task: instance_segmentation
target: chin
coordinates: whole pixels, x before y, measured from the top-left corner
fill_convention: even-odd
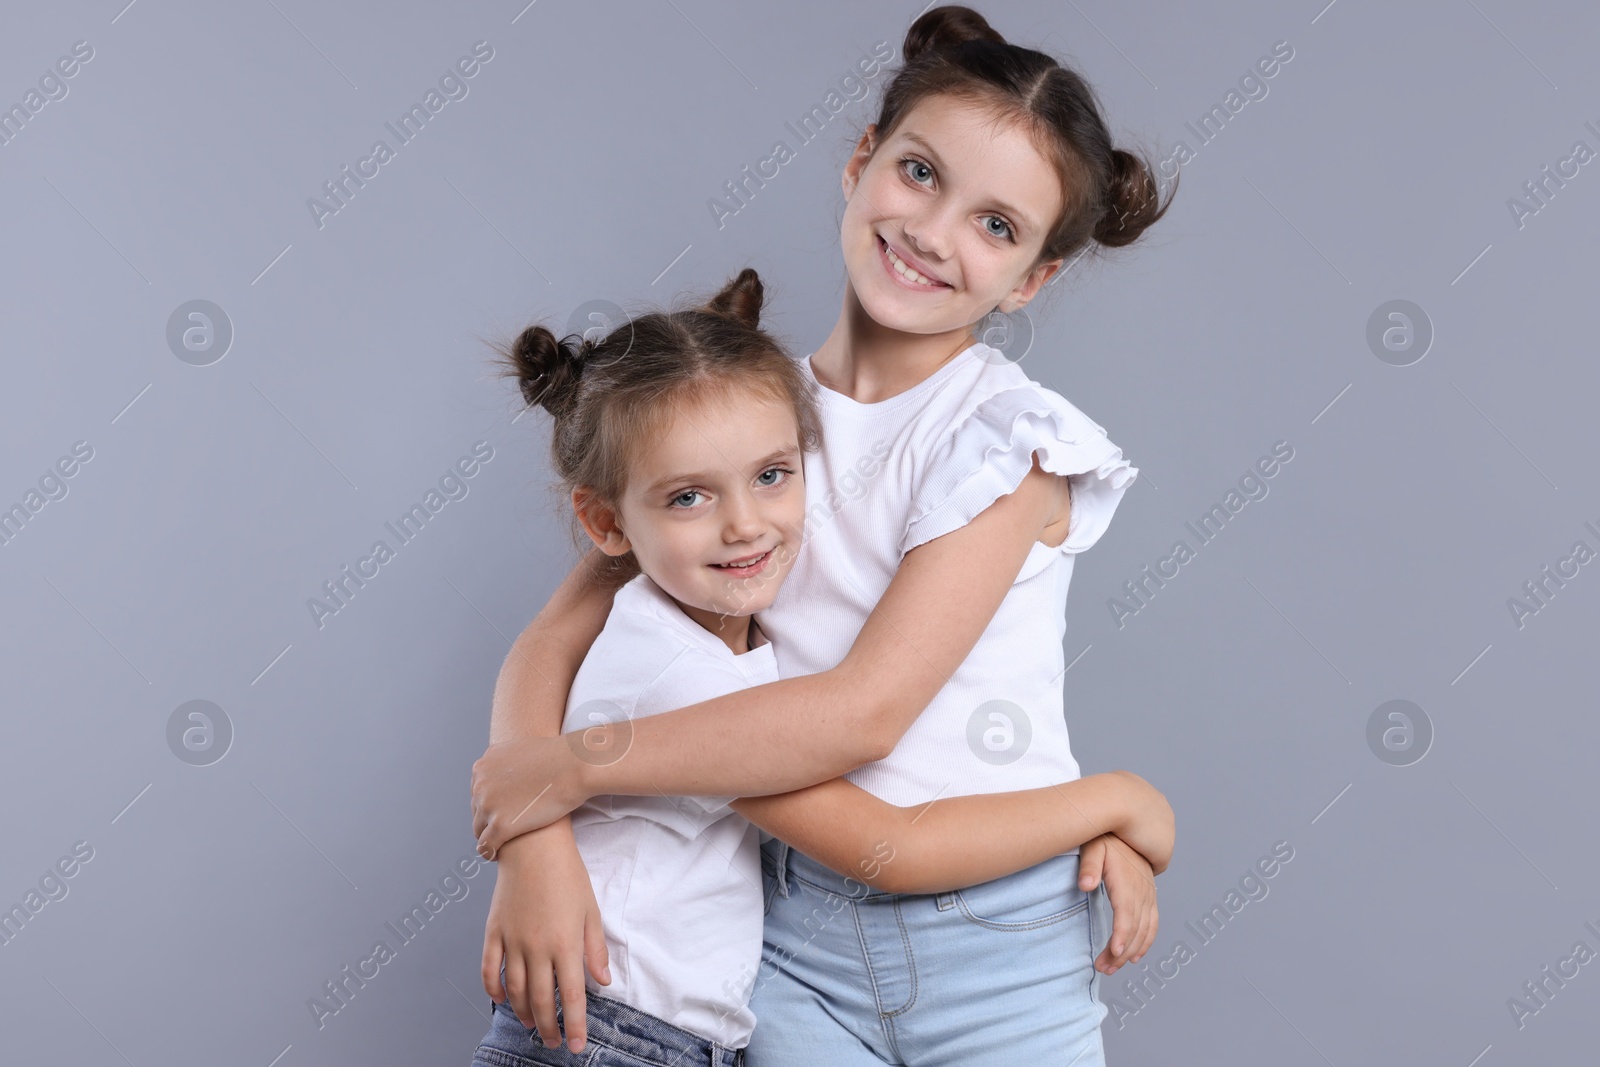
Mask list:
[[[881,288],[865,290],[851,281],[858,302],[867,315],[876,323],[885,328],[907,333],[918,333],[925,332],[923,323],[912,309],[906,307],[896,299],[900,294],[896,291]],[[873,280],[881,285],[886,285],[878,279]]]

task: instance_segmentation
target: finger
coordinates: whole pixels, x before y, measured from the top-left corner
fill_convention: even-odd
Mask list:
[[[479,801],[475,792],[472,804],[474,835],[481,837],[486,829],[488,818],[487,809]]]
[[[1108,968],[1105,973],[1114,973],[1126,961],[1129,944],[1138,929],[1140,906],[1137,894],[1130,894],[1119,867],[1117,875],[1105,881],[1105,889],[1113,910],[1113,923],[1111,935],[1108,939],[1103,957]]]
[[[1092,891],[1099,884],[1102,877],[1106,851],[1104,842],[1099,839],[1084,844],[1080,849],[1080,868],[1079,887],[1086,892]]]
[[[497,854],[497,848],[492,843],[486,829],[483,834],[479,837],[476,848],[480,856],[487,861],[493,862]]]
[[[1141,882],[1135,907],[1136,915],[1136,924],[1122,957],[1122,964],[1127,964],[1148,947],[1149,933],[1149,918],[1154,902],[1153,896]]]
[[[1114,905],[1114,916],[1112,934],[1108,947],[1111,951],[1113,971],[1126,961],[1126,949],[1138,927],[1137,907],[1125,901],[1121,901]]]
[[[1114,958],[1114,966],[1118,969],[1127,964],[1138,947],[1144,931],[1144,918],[1147,908],[1144,900],[1140,899],[1131,907],[1130,926],[1129,932],[1122,951]]]
[[[507,832],[509,828],[503,821],[491,817],[487,823],[483,834],[480,839],[480,843],[487,844],[491,851],[491,855],[497,855],[499,849],[514,835]]]
[[[529,1005],[531,1014],[540,1037],[547,1048],[555,1048],[561,1044],[561,1036],[555,1014],[553,961],[544,960],[532,968],[528,980]]]
[[[482,960],[481,975],[485,991],[496,1004],[507,996],[499,972],[505,957],[503,943],[497,932],[492,934],[486,934]]]
[[[1157,913],[1153,902],[1145,914],[1141,934],[1140,942],[1131,958],[1131,962],[1139,962],[1148,950],[1152,947],[1155,940],[1157,925]]]
[[[597,907],[591,906],[586,917],[584,932],[586,967],[600,985],[610,985],[609,957],[601,917]]]
[[[1096,969],[1107,975],[1113,973],[1115,969],[1113,961],[1114,957],[1109,942],[1096,959],[1095,963]]]
[[[583,1050],[586,1039],[586,990],[583,973],[583,962],[576,951],[560,952],[556,961],[556,981],[562,997],[566,1041],[570,1052],[577,1053]]]
[[[506,954],[505,973],[506,1003],[524,1027],[531,1027],[531,1013],[529,1009],[527,983],[527,961],[522,952],[513,949]]]
[[[1113,926],[1102,951],[1096,959],[1096,968],[1108,975],[1115,970],[1115,946],[1119,943],[1117,931],[1119,924],[1125,923],[1125,905],[1116,894],[1110,892],[1109,883],[1106,887],[1108,900],[1112,908]]]

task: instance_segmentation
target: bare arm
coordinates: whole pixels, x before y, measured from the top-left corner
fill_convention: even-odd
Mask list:
[[[568,693],[583,659],[604,626],[616,589],[638,570],[631,556],[619,561],[591,548],[514,642],[497,678],[491,709],[490,746],[511,744],[528,738],[557,736],[561,733]],[[545,838],[563,840],[576,852],[569,817],[564,816],[551,825],[561,828]],[[475,815],[482,759],[474,766],[473,785]]]
[[[554,736],[560,733],[570,684],[589,649],[604,626],[616,590],[638,571],[630,556],[617,560],[591,548],[515,641],[497,678],[491,714],[490,744],[509,742],[532,736]]]
[[[584,1047],[586,1037],[584,968],[602,985],[610,982],[603,928],[587,871],[578,852],[569,817],[564,816],[540,829],[520,836],[500,850],[481,963],[483,989],[497,1002],[503,997],[526,1026],[537,1026],[541,1034],[556,1034],[554,992],[559,985],[569,1011],[565,1036],[574,1053]],[[573,571],[513,645],[497,679],[491,715],[491,749],[531,737],[556,737],[560,732],[570,683],[609,612],[612,590],[625,575],[600,553],[592,551]]]
[[[582,734],[616,731],[616,738],[567,734],[560,739],[505,746],[501,790],[488,789],[479,797],[477,829],[490,848],[572,809],[589,797],[599,794],[753,796],[787,792],[826,781],[887,754],[973,648],[1014,581],[1030,549],[1050,525],[1066,492],[1066,478],[1043,472],[1036,463],[1016,491],[996,501],[969,524],[910,550],[843,661],[830,670],[753,687],[673,711],[612,726],[591,727]],[[583,744],[627,754],[606,764],[583,759]]]
[[[1165,798],[1138,775],[1117,771],[1032,790],[940,798],[928,804],[898,808],[840,778],[786,794],[736,799],[730,806],[760,827],[836,871],[887,893],[933,893],[974,885],[1030,867],[1106,833],[1115,833],[1147,857],[1156,874],[1167,868],[1173,844],[1173,813]]]

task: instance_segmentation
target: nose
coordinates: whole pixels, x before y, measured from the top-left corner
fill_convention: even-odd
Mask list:
[[[955,220],[946,217],[949,213],[941,204],[935,204],[920,213],[907,218],[902,228],[915,253],[935,262],[942,261],[950,254],[950,232]]]
[[[748,492],[740,492],[727,498],[724,514],[724,540],[729,542],[756,541],[765,531],[767,525],[758,505]]]

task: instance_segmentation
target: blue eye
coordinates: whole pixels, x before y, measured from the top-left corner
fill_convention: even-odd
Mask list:
[[[991,236],[1001,237],[1011,241],[1015,241],[1015,231],[1007,221],[1001,217],[996,215],[991,215],[986,217],[992,222],[998,222],[1003,228],[1003,232],[996,232],[986,228],[986,232],[990,233]]]
[[[909,175],[910,171],[906,169],[908,164],[913,168],[926,172],[927,178],[931,179],[933,173],[931,167],[919,160],[910,157],[900,160],[903,171],[906,170]],[[923,184],[923,178],[913,177],[911,179],[919,184]]]
[[[779,467],[769,468],[769,469],[758,476],[758,482],[764,487],[773,487],[781,483],[791,472],[784,468]],[[769,481],[763,481],[770,475],[777,475],[778,477]]]
[[[687,490],[674,497],[669,503],[669,507],[678,507],[680,501],[687,499],[704,495],[698,490]],[[693,507],[693,503],[683,505],[684,508]]]

